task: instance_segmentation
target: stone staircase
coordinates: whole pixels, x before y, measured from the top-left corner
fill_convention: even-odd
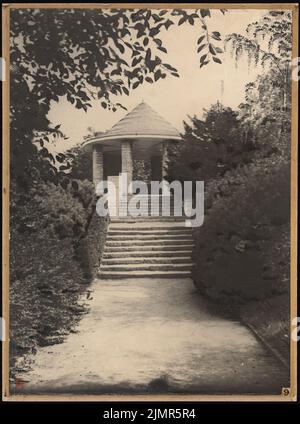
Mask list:
[[[114,218],[109,225],[108,230],[105,247],[101,260],[101,264],[98,273],[98,278],[111,279],[115,279],[137,277],[141,278],[146,277],[163,278],[190,277],[193,264],[191,258],[193,246],[192,229],[185,226],[184,218],[168,217],[141,217],[139,218]]]

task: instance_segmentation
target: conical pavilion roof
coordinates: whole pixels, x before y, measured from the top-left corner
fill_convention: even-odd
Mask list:
[[[127,137],[130,138],[147,137],[152,138],[150,137],[179,140],[181,138],[179,133],[176,128],[175,128],[148,105],[144,102],[142,102],[117,123],[109,130],[101,135],[98,139],[100,140],[111,139],[109,140]]]

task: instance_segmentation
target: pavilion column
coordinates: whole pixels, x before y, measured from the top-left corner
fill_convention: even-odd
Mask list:
[[[95,186],[96,187],[99,182],[103,181],[103,155],[102,146],[95,144],[93,147],[93,182]]]
[[[122,141],[121,153],[122,155],[122,173],[126,173],[127,175],[127,179],[128,185],[132,182],[133,176],[133,163],[132,146],[132,142],[130,141]]]
[[[168,166],[168,142],[166,141],[165,140],[162,144],[162,179],[163,179],[167,176]]]

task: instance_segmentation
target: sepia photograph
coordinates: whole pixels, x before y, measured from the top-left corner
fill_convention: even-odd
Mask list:
[[[229,400],[296,400],[296,368],[297,314],[296,306],[297,162],[298,7],[293,3],[261,4],[141,4],[25,4],[3,4],[3,53],[2,76],[4,90],[3,133],[3,326],[3,400]],[[105,419],[122,419],[110,412]]]

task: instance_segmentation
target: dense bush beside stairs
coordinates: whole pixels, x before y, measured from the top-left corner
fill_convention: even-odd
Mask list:
[[[247,323],[252,325],[265,340],[287,359],[289,355],[289,306],[290,224],[290,191],[286,188],[290,187],[290,165],[283,157],[272,155],[267,158],[262,158],[247,166],[228,172],[221,178],[212,181],[206,186],[205,201],[206,214],[203,226],[195,229],[194,233],[196,245],[194,255],[195,267],[193,276],[196,285],[201,292],[212,299],[230,312],[239,316]]]
[[[37,347],[61,342],[69,332],[75,331],[75,324],[86,310],[78,301],[80,295],[88,289],[88,285],[94,275],[104,243],[108,219],[99,217],[94,210],[96,200],[92,184],[88,181],[74,181],[66,187],[57,186],[52,183],[42,183],[21,194],[13,182],[11,187],[10,234],[10,344],[11,378],[13,379],[16,372],[30,366],[26,354],[35,351]]]
[[[98,268],[100,264],[101,254],[104,248],[107,229],[108,222],[108,218],[100,217],[95,211],[91,217],[86,235],[79,240],[77,245],[76,252],[76,258],[81,265],[85,278],[89,279],[93,279],[96,275]]]

